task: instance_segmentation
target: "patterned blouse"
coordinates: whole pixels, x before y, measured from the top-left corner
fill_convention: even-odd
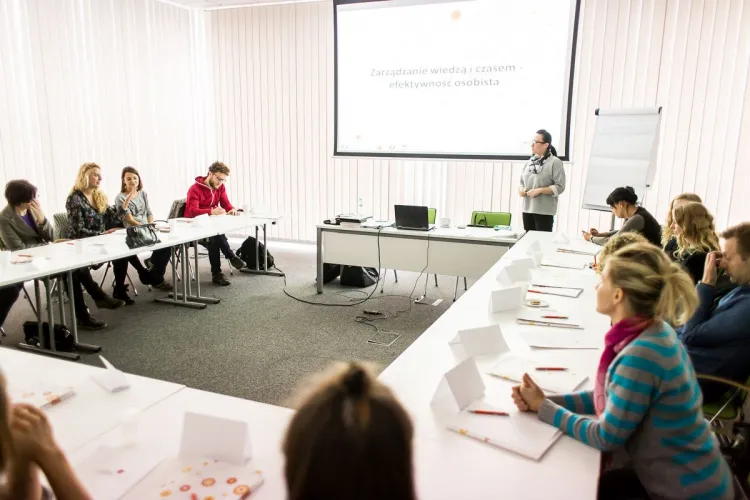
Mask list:
[[[123,227],[123,219],[126,213],[123,209],[117,210],[115,207],[109,206],[104,213],[99,213],[89,202],[81,190],[76,190],[69,195],[66,201],[66,208],[69,225],[67,238],[76,239],[94,236],[104,233],[105,230],[116,227]]]

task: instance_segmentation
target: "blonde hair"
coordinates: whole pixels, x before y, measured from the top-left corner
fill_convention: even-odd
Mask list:
[[[674,217],[675,221],[680,228],[680,233],[677,237],[678,248],[674,255],[679,259],[683,259],[687,255],[696,251],[711,252],[720,250],[719,239],[715,229],[713,217],[705,206],[697,202],[691,202],[678,206],[674,211]]]
[[[651,244],[637,243],[623,247],[608,258],[605,266],[605,270],[614,287],[622,289],[635,314],[646,318],[665,321],[674,326],[683,325],[691,318],[699,303],[698,296],[691,278],[679,264],[670,261],[662,250]]]
[[[636,243],[650,243],[644,236],[637,232],[626,232],[616,234],[604,245],[597,258],[597,265],[595,270],[599,273],[603,271],[605,262],[609,256],[625,246]]]
[[[73,188],[71,189],[71,193],[88,189],[88,179],[90,171],[95,168],[101,168],[95,163],[83,163],[79,169]],[[107,196],[103,191],[98,188],[94,188],[92,195],[92,200],[94,208],[100,213],[104,213],[107,209],[109,205]]]
[[[686,201],[702,203],[701,197],[693,193],[682,193],[671,200],[668,211],[665,225],[662,232],[662,246],[664,247],[674,236],[672,227],[673,223],[673,211],[675,202],[680,201]]]

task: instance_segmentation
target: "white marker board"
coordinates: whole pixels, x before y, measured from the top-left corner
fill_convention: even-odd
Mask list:
[[[648,187],[652,184],[655,174],[661,115],[661,108],[643,108],[641,109],[628,109],[596,110],[597,116],[582,203],[583,209],[610,211],[610,207],[606,203],[607,196],[617,187],[632,186],[642,203]]]

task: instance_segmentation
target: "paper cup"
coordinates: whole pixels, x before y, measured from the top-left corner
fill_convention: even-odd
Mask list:
[[[247,214],[248,213],[250,213],[250,205],[248,204],[243,204],[242,207],[243,212]]]
[[[175,219],[169,219],[168,223],[169,225],[170,232],[174,232],[176,228],[177,222],[177,220]]]
[[[440,227],[445,228],[446,228],[450,227],[451,221],[451,219],[449,218],[441,218],[440,221]]]

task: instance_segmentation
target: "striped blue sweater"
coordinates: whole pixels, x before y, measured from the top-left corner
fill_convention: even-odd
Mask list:
[[[538,413],[539,419],[557,427],[570,436],[602,451],[625,450],[640,481],[653,499],[733,499],[733,490],[730,471],[719,451],[718,446],[702,413],[702,397],[689,357],[673,331],[666,323],[658,323],[645,331],[618,354],[609,367],[605,385],[607,400],[604,412],[598,418],[581,416],[595,414],[592,392],[587,392],[550,397],[543,402]]]

